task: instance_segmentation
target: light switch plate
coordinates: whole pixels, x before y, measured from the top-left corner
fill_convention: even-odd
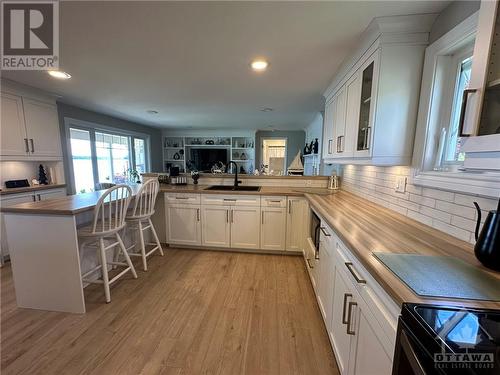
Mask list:
[[[406,189],[407,179],[407,177],[399,176],[401,177],[397,177],[396,182],[395,191],[399,193],[405,193]]]

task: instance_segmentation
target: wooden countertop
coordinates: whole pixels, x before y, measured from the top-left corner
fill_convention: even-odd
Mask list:
[[[38,185],[26,187],[14,188],[5,188],[1,190],[0,191],[0,195],[4,195],[15,194],[34,191],[46,190],[50,189],[66,187],[66,184],[51,184],[49,185]]]
[[[475,258],[472,245],[393,211],[359,197],[349,192],[341,191],[337,194],[325,196],[305,194],[313,209],[325,219],[327,223],[337,234],[345,245],[351,250],[370,273],[382,286],[391,297],[400,305],[404,302],[446,304],[451,305],[500,309],[500,302],[496,302],[458,299],[428,298],[418,296],[376,258],[372,255],[374,251],[412,254],[453,256],[475,266],[492,275],[500,281],[500,274],[486,268]]]
[[[328,180],[328,176],[313,176],[291,175],[278,176],[276,175],[264,175],[242,174],[238,174],[238,179],[279,179],[302,180]],[[204,173],[200,173],[200,178],[234,178],[234,174],[224,173],[220,174]],[[157,177],[160,175],[164,175],[167,173],[142,173],[141,175],[144,177]],[[191,177],[190,173],[181,173],[180,176],[186,176]]]
[[[6,207],[1,207],[1,212],[8,212],[34,214],[67,215],[74,215],[94,208],[98,200],[105,190],[94,192],[74,195],[42,201],[22,203]],[[160,192],[191,193],[219,194],[254,195],[278,195],[303,196],[305,191],[314,194],[332,194],[331,190],[319,188],[302,188],[280,187],[262,187],[260,191],[223,191],[205,190],[209,185],[188,185],[180,186],[162,184],[160,187]],[[140,185],[130,185],[133,191],[134,196],[140,187]]]
[[[73,195],[42,201],[30,202],[22,203],[6,207],[1,207],[1,212],[6,212],[32,214],[61,215],[73,215],[93,209],[105,190],[95,192]],[[131,185],[133,196],[135,196],[141,185]]]
[[[326,195],[335,193],[335,191],[324,188],[291,187],[271,187],[265,186],[261,187],[260,191],[236,191],[204,190],[210,186],[206,185],[176,185],[160,184],[160,192],[187,193],[219,194],[249,195],[280,195],[299,196],[303,196],[305,193]]]

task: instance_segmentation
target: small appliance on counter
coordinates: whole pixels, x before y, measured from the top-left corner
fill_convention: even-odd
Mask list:
[[[17,180],[9,180],[5,182],[5,187],[9,189],[10,188],[16,188],[29,187],[30,185],[27,179],[21,179]]]
[[[175,185],[187,185],[187,177],[185,176],[171,176],[170,179],[170,184]]]
[[[427,374],[500,374],[500,311],[482,309],[406,303],[402,307],[402,311],[399,317],[392,374],[396,375]]]
[[[336,175],[330,175],[328,179],[328,189],[332,190],[336,190],[340,189],[340,177]]]
[[[490,210],[484,223],[481,232],[479,233],[482,215],[481,214],[481,210],[477,202],[473,202],[477,211],[477,222],[475,232],[475,237],[476,243],[474,247],[474,251],[477,259],[485,266],[496,271],[500,271],[500,198],[499,200],[497,210]]]

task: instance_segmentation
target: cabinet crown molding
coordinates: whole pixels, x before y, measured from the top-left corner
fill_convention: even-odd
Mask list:
[[[56,105],[56,102],[61,96],[54,93],[44,91],[40,89],[27,85],[14,81],[2,78],[1,81],[1,91],[7,93],[20,96],[27,98],[36,100],[47,103],[47,104]]]
[[[420,44],[427,45],[429,33],[434,22],[439,14],[418,14],[416,15],[388,16],[374,18],[360,36],[355,52],[346,57],[336,72],[333,80],[323,95],[328,100],[335,93],[338,88],[347,78],[346,76],[355,69],[358,64],[375,50],[387,44]]]

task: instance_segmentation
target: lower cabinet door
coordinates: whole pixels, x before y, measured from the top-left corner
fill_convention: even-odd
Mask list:
[[[308,203],[304,198],[296,197],[288,197],[287,204],[286,243],[286,251],[303,251],[305,245],[306,235],[306,229],[309,229],[308,222]]]
[[[201,231],[200,218],[201,220],[200,206],[178,205],[167,205],[167,218],[168,238],[168,242],[173,244],[192,245],[201,245]]]
[[[342,276],[340,272],[335,272],[335,283],[332,310],[332,319],[329,331],[330,338],[333,344],[338,366],[341,374],[347,374],[349,368],[349,364],[351,348],[352,336],[347,333],[347,324],[346,324],[349,302],[353,302],[353,294],[348,287],[347,283]]]
[[[261,210],[261,227],[260,234],[261,236],[260,241],[261,249],[272,250],[285,250],[286,224],[286,208],[263,207]]]
[[[258,249],[260,245],[260,207],[232,207],[230,216],[231,226],[231,247],[235,248]]]
[[[202,246],[219,247],[230,247],[230,207],[226,206],[218,206],[204,205],[201,207],[202,217]]]
[[[369,375],[373,374],[388,375],[392,373],[392,362],[391,358],[384,349],[384,345],[380,341],[377,332],[373,325],[378,324],[367,309],[361,302],[351,308],[355,311],[352,312],[352,320],[350,324],[352,336],[355,343],[350,361],[351,373],[358,375]]]

